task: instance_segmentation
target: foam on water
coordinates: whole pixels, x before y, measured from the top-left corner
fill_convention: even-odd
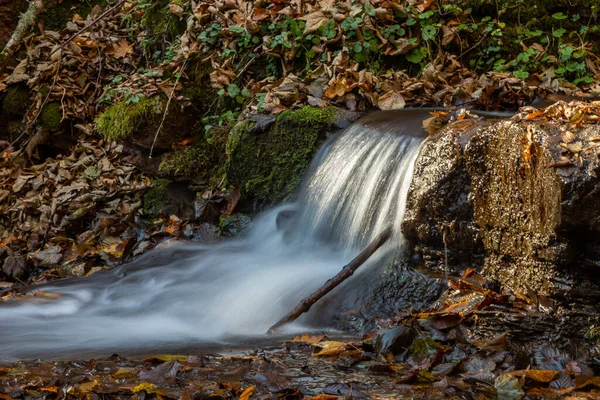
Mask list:
[[[361,270],[373,268],[390,249],[398,249],[402,240],[400,228],[414,163],[423,139],[403,133],[403,122],[393,124],[384,117],[380,123],[356,124],[329,140],[315,157],[295,204],[277,207],[258,216],[247,236],[213,245],[170,244],[151,251],[132,264],[84,278],[72,279],[35,288],[58,296],[42,296],[8,301],[0,304],[0,359],[51,358],[90,355],[106,355],[117,352],[158,351],[210,343],[230,343],[243,338],[262,336],[271,325],[335,274],[390,223],[394,228],[394,237]],[[360,273],[336,291],[344,290],[344,302],[351,304],[354,290],[361,285]],[[299,320],[303,327],[328,324],[315,314],[323,311],[317,308]],[[295,210],[284,229],[276,229],[276,218],[281,211]]]

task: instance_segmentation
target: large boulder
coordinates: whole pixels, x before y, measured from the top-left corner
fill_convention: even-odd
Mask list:
[[[595,278],[596,270],[600,264],[600,176],[599,154],[600,127],[596,125],[575,125],[567,120],[538,118],[524,119],[514,118],[502,121],[463,121],[451,124],[429,138],[417,162],[407,204],[406,218],[403,225],[405,235],[429,261],[442,262],[444,244],[448,247],[451,263],[467,260],[472,264],[481,266],[486,274],[514,291],[528,297],[550,296],[556,299],[592,302],[600,295]],[[470,251],[472,255],[483,254],[483,259],[467,256]]]

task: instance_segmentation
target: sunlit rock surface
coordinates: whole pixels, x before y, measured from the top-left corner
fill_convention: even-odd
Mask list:
[[[407,203],[406,218],[403,225],[405,235],[428,260],[443,260],[444,236],[451,262],[466,260],[478,265],[477,254],[483,250],[485,256],[482,264],[487,275],[515,291],[534,298],[538,295],[560,297],[593,303],[598,293],[595,282],[596,269],[600,263],[598,231],[600,227],[600,190],[597,140],[600,135],[600,128],[590,125],[565,134],[565,129],[550,122],[538,121],[532,122],[507,120],[480,122],[460,122],[450,125],[431,137],[424,147],[415,167],[415,173]]]

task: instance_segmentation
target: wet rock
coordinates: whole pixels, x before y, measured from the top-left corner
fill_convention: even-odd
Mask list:
[[[153,187],[144,194],[143,201],[144,214],[152,218],[161,214],[168,215],[176,215],[181,218],[186,219],[191,219],[195,218],[194,201],[195,194],[189,190],[185,184],[174,182],[164,179],[158,179],[153,182]]]
[[[537,294],[549,295],[569,292],[591,277],[586,267],[599,261],[593,254],[598,242],[597,235],[600,229],[600,202],[598,150],[593,146],[593,140],[600,132],[597,127],[584,128],[575,133],[576,141],[588,150],[565,151],[561,128],[548,122],[524,123],[504,121],[480,129],[467,146],[465,154],[472,181],[474,220],[481,230],[482,242],[486,250],[485,270],[487,274],[521,293],[533,292]],[[565,155],[574,161],[573,165],[564,162]]]
[[[453,124],[443,129],[427,140],[415,165],[414,176],[408,196],[405,217],[402,227],[405,238],[418,245],[418,250],[427,260],[443,258],[444,243],[449,249],[449,263],[456,263],[472,260],[474,256],[482,252],[479,230],[473,219],[473,204],[471,196],[471,178],[467,170],[464,151],[470,137],[475,136],[482,122],[468,120]]]
[[[444,243],[448,246],[451,263],[468,260],[475,265],[482,265],[486,274],[516,292],[531,298],[538,295],[577,299],[597,293],[596,273],[600,260],[600,170],[599,153],[596,141],[600,134],[600,128],[593,126],[583,127],[569,134],[565,143],[565,128],[545,121],[525,122],[507,120],[491,122],[459,122],[450,125],[428,139],[417,162],[409,196],[403,229],[407,238],[414,243],[417,251],[432,259],[443,257]],[[472,257],[481,252],[485,258]]]
[[[222,216],[220,220],[220,228],[221,236],[226,237],[233,237],[238,236],[244,233],[249,226],[251,222],[250,216],[240,213],[228,216]]]

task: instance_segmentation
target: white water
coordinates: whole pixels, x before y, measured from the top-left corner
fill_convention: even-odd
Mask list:
[[[51,358],[111,354],[117,352],[151,351],[156,352],[208,343],[233,343],[243,338],[262,336],[270,326],[337,272],[390,223],[394,228],[394,237],[376,255],[380,258],[392,249],[400,248],[402,238],[400,228],[413,167],[422,139],[409,135],[401,135],[402,125],[386,124],[356,124],[326,143],[313,162],[296,204],[274,208],[258,217],[247,236],[215,245],[179,244],[164,246],[145,255],[133,264],[82,279],[73,279],[37,288],[46,292],[60,293],[59,298],[49,299],[45,296],[13,300],[0,304],[0,359]],[[290,329],[303,330],[319,321],[323,324],[322,308],[315,308]],[[361,285],[361,272],[335,291],[343,290],[344,302],[352,303],[353,294]],[[276,216],[283,210],[296,210],[283,229],[276,229]],[[376,256],[360,269],[367,270],[378,264]],[[343,307],[338,300],[334,307]]]

